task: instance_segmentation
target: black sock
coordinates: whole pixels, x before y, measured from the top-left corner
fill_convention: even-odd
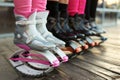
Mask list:
[[[60,17],[67,18],[68,17],[68,13],[67,10],[68,4],[65,4],[59,3],[59,5]]]
[[[50,12],[49,16],[57,18],[58,17],[59,9],[58,5],[59,6],[58,4],[60,4],[56,1],[47,1],[47,7],[46,5],[47,9],[47,10],[51,11]]]

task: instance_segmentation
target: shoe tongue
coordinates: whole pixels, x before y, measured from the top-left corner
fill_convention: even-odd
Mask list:
[[[49,12],[50,11],[42,11],[44,12],[39,12],[37,13],[37,17],[35,18],[39,19],[42,19],[43,18],[47,19]]]
[[[35,20],[36,18],[37,12],[35,11],[33,12],[32,13],[28,18],[28,20]]]

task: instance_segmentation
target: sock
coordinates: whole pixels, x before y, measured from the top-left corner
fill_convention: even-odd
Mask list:
[[[47,2],[46,0],[32,0],[32,9],[37,9],[37,12],[44,11],[46,10],[46,6]]]
[[[49,16],[57,18],[55,17],[58,17],[58,12],[59,14],[58,8],[58,4],[60,4],[56,1],[47,1],[47,10],[49,10],[50,11]]]
[[[77,13],[78,13],[79,0],[70,0],[68,6],[68,10],[69,16],[73,16]]]
[[[79,5],[78,10],[78,14],[84,14],[86,2],[86,0],[79,0]]]
[[[21,15],[27,18],[30,16],[31,12],[32,0],[14,0],[14,6],[15,4],[14,13],[20,15]]]
[[[68,6],[68,4],[59,3],[59,5],[60,17],[65,18],[67,18],[68,14],[67,8]]]

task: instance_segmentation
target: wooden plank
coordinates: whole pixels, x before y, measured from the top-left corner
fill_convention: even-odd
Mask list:
[[[112,48],[116,49],[120,49],[120,45],[119,47],[120,44],[118,43],[117,42],[116,40],[115,43],[110,42],[112,43],[107,43],[107,42],[102,45],[109,49]],[[114,41],[114,40],[113,39],[113,41]]]
[[[8,61],[8,57],[5,56],[5,54],[7,54],[11,52],[11,51],[7,49],[8,50],[3,51],[1,55],[0,53],[0,80],[11,80],[9,79],[13,80],[17,80],[16,79],[18,76],[16,72],[9,63]],[[6,78],[6,76],[7,76],[7,77]]]
[[[42,78],[36,78],[38,79],[34,78],[33,80],[71,80],[71,77],[68,75],[67,75],[61,71],[60,70],[56,70],[56,68],[54,71],[45,76],[41,79]]]
[[[112,58],[107,56],[99,55],[99,54],[88,51],[85,51],[87,52],[83,55],[86,56],[87,56],[91,58],[97,59],[101,61],[105,62],[119,66],[120,66],[120,60]]]
[[[63,72],[64,72],[70,76],[71,76],[72,80],[106,80],[104,78],[100,77],[100,76],[95,74],[91,72],[89,72],[85,70],[84,69],[77,66],[68,62],[68,63],[62,65],[58,68]],[[80,62],[76,63],[79,64],[79,63]]]
[[[120,39],[114,40],[116,39],[111,38],[113,39],[109,39],[105,42],[106,43],[102,45],[106,46],[113,45],[113,46],[117,46],[117,48],[120,48],[119,46],[120,44],[120,40],[119,42]]]
[[[79,56],[77,57],[81,59],[80,60],[87,62],[96,66],[98,66],[105,69],[110,71],[116,73],[120,74],[120,66],[118,66],[105,62],[92,58],[88,57],[89,56],[84,56],[84,59],[79,57]]]
[[[98,66],[93,65],[89,63],[82,61],[84,60],[77,59],[75,59],[70,62],[70,63],[80,67],[86,70],[88,70],[88,71],[98,75],[108,80],[112,80],[116,78],[116,77],[120,75],[117,74],[112,72]],[[78,65],[78,63],[79,63],[79,64]]]
[[[120,58],[119,55],[120,57],[119,49],[116,50],[115,48],[115,50],[111,48],[112,49],[108,48],[107,48],[103,46],[102,47],[98,47],[90,49],[89,51],[91,51],[93,53],[98,54],[102,56],[106,56],[109,57],[120,60]]]

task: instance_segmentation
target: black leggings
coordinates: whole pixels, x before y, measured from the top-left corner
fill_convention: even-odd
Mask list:
[[[86,0],[86,4],[85,13],[85,18],[88,20],[92,19],[91,18],[95,20],[96,15],[96,11],[98,0]]]

